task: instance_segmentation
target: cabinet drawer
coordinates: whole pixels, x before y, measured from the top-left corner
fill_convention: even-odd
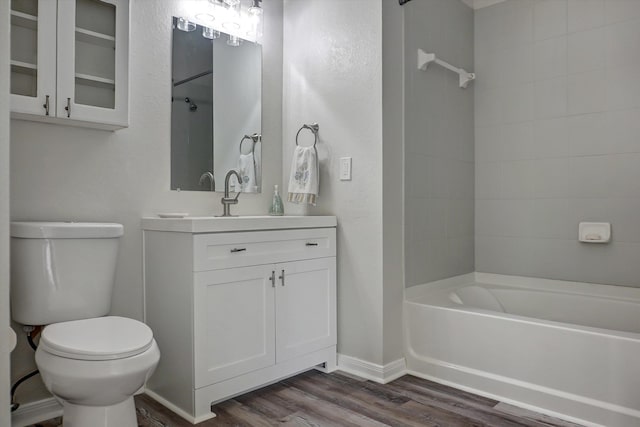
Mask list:
[[[202,271],[289,261],[335,256],[336,252],[336,232],[334,228],[283,230],[251,232],[199,234],[194,236],[194,271]]]

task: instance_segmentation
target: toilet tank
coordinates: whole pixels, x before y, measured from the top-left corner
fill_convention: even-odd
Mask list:
[[[122,224],[104,223],[41,222],[11,222],[11,309],[12,317],[16,322],[26,325],[43,325],[65,321],[104,316],[110,311],[112,293],[114,284],[119,238],[124,233]]]

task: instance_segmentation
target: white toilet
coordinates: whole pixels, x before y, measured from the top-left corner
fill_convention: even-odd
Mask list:
[[[160,353],[150,328],[142,322],[131,319],[107,315],[110,309],[119,239],[123,232],[123,225],[102,223],[11,222],[11,303],[12,319],[24,325],[45,325],[36,354],[36,362],[46,387],[63,406],[63,422],[65,427],[137,427],[133,396],[151,375],[159,361]]]

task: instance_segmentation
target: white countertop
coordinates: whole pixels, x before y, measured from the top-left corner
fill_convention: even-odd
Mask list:
[[[309,228],[337,227],[337,220],[335,216],[248,216],[226,217],[188,217],[181,218],[143,217],[142,222],[142,229],[147,230],[192,233],[202,233],[263,230]]]

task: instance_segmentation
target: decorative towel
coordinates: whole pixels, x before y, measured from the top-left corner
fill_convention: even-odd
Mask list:
[[[237,171],[242,178],[242,182],[240,184],[240,191],[236,187],[236,191],[239,191],[252,193],[257,192],[256,171],[256,165],[253,152],[246,154],[240,154],[238,160]]]
[[[255,179],[257,188],[261,188],[262,184],[262,178],[261,180],[262,175],[261,146],[261,141],[258,141],[255,145],[253,151],[255,167]]]
[[[315,206],[319,188],[319,170],[317,153],[314,146],[308,147],[297,146],[293,154],[288,192],[288,201],[299,204],[309,204]]]

